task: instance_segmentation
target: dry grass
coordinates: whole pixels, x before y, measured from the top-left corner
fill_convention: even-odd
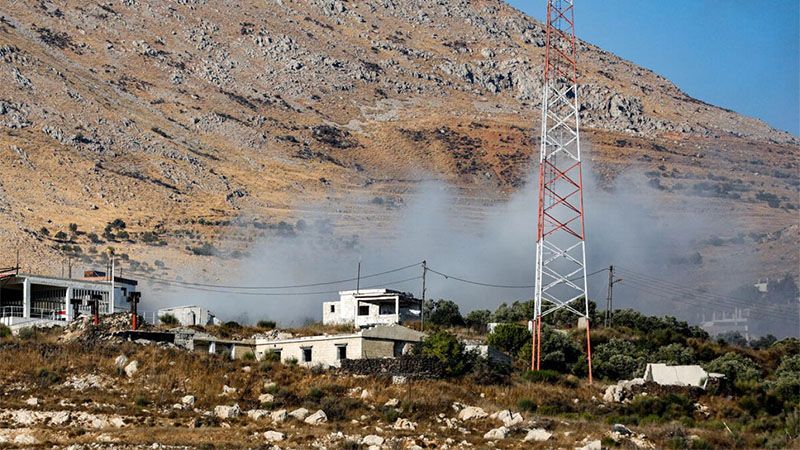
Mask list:
[[[7,409],[30,408],[23,403],[30,396],[38,397],[42,409],[63,410],[59,403],[63,400],[76,405],[70,409],[125,416],[130,428],[95,430],[36,428],[35,433],[42,441],[61,444],[95,442],[101,433],[120,442],[138,445],[158,443],[202,447],[210,444],[224,448],[242,448],[262,445],[264,441],[254,435],[270,428],[287,433],[295,443],[325,440],[331,432],[340,431],[349,435],[376,434],[375,426],[384,429],[377,434],[415,438],[421,435],[435,437],[440,444],[445,439],[466,440],[481,448],[483,433],[498,426],[497,422],[487,419],[471,422],[472,433],[466,435],[437,421],[438,416],[454,417],[453,402],[482,407],[489,413],[504,409],[520,411],[519,400],[532,400],[539,408],[536,413],[521,412],[555,434],[546,444],[525,448],[572,447],[588,436],[600,440],[623,414],[621,405],[606,405],[597,399],[602,397],[603,385],[589,386],[585,381],[550,384],[526,382],[515,378],[510,385],[479,385],[466,381],[426,380],[394,385],[386,379],[344,376],[332,371],[318,373],[301,367],[278,364],[226,360],[218,356],[123,342],[104,342],[88,347],[77,343],[57,344],[55,334],[43,333],[28,341],[10,340],[0,344],[0,382],[4,386],[3,407]],[[637,432],[644,433],[661,448],[685,442],[693,434],[714,447],[726,447],[734,445],[759,446],[753,434],[734,428],[738,435],[727,432],[720,421],[696,416],[685,423],[652,421],[630,426]],[[245,417],[223,421],[194,411],[176,410],[171,407],[187,394],[195,395],[198,410],[210,411],[216,406],[238,403],[243,410],[262,408],[291,410],[300,407],[325,410],[330,415],[330,422],[316,427],[307,427],[292,421],[274,425],[266,421],[255,422]],[[63,382],[71,377],[95,374],[109,381],[109,388],[79,391],[63,387]],[[698,399],[719,417],[734,417],[742,413],[730,398],[706,396]],[[139,371],[131,380],[113,364],[119,353],[139,362]],[[273,405],[262,405],[257,401],[266,380],[274,381],[278,386],[270,392],[276,397]],[[415,431],[400,431],[389,428],[399,416],[418,423]],[[501,448],[521,448],[522,432],[516,432]],[[238,389],[234,395],[221,396],[223,384]],[[400,401],[399,410],[382,406],[393,397]],[[360,388],[369,391],[368,399],[360,399]],[[326,444],[336,449],[341,442]],[[221,427],[224,421],[230,428]]]

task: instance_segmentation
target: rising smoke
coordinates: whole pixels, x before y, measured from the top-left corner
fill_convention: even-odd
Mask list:
[[[181,273],[186,280],[238,286],[282,286],[317,283],[354,277],[360,260],[364,276],[427,260],[429,266],[437,271],[468,279],[496,284],[533,285],[537,202],[536,183],[529,182],[507,201],[480,208],[482,213],[476,219],[475,209],[459,206],[470,202],[463,192],[440,182],[421,182],[404,207],[387,210],[392,217],[390,230],[371,227],[368,218],[356,237],[344,237],[324,224],[325,211],[302,218],[309,227],[293,237],[271,238],[258,241],[243,260],[232,262],[224,277],[204,280],[202,269]],[[646,179],[640,175],[624,175],[609,187],[600,187],[590,167],[585,166],[587,185],[585,189],[588,272],[616,264],[677,282],[698,281],[699,272],[690,264],[670,263],[692,255],[697,241],[708,237],[712,224],[701,214],[659,214],[668,206],[658,190],[646,186]],[[306,320],[321,319],[321,301],[337,299],[336,290],[355,289],[354,281],[340,284],[277,289],[266,291],[277,295],[261,296],[179,289],[160,290],[147,297],[159,299],[156,305],[200,304],[208,307],[225,320],[253,322],[267,317],[284,325],[296,325]],[[464,313],[474,309],[494,309],[501,303],[532,298],[533,289],[497,289],[464,284],[429,272],[427,297],[454,299]],[[615,308],[633,307],[648,313],[683,315],[685,319],[696,319],[680,312],[682,307],[623,283],[615,291]],[[421,275],[421,266],[361,281],[361,287],[384,286],[420,295],[422,280],[416,279],[396,284],[392,283]],[[601,306],[605,303],[607,272],[589,277],[589,297]],[[682,204],[680,211],[693,210]]]

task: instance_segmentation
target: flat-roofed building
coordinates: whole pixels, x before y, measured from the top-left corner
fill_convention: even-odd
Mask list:
[[[46,322],[56,325],[74,320],[76,315],[91,314],[91,301],[97,298],[98,314],[104,315],[129,309],[126,297],[137,289],[137,281],[116,276],[113,283],[103,272],[89,271],[84,278],[62,278],[14,272],[0,275],[0,322],[8,326],[20,326]]]
[[[294,362],[306,366],[338,367],[343,359],[389,358],[397,357],[408,353],[414,344],[422,341],[425,334],[399,325],[388,326],[377,326],[348,334],[311,336],[286,339],[272,339],[256,337],[255,342],[256,357],[260,360],[268,357],[271,352],[273,357],[282,362]]]
[[[170,315],[176,318],[182,326],[192,326],[197,325],[201,326],[212,325],[217,325],[221,323],[209,310],[203,307],[195,305],[170,307],[159,309],[157,313],[159,320],[163,316]]]
[[[360,328],[378,325],[402,324],[421,320],[422,301],[407,293],[386,289],[364,289],[339,292],[340,297],[339,301],[323,302],[323,324],[330,325],[353,325]]]

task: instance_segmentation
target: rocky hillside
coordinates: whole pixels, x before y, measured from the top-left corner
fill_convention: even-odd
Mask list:
[[[393,1],[273,0],[255,3],[205,0],[84,2],[43,0],[7,2],[0,5],[0,211],[0,254],[5,265],[12,265],[14,249],[21,247],[26,268],[56,272],[63,253],[82,253],[88,265],[96,252],[110,244],[133,256],[134,267],[155,270],[154,260],[183,265],[209,253],[234,257],[248,250],[250,231],[278,234],[291,231],[296,220],[309,211],[326,217],[344,234],[391,224],[394,211],[424,178],[442,180],[459,189],[458,206],[480,218],[486,204],[501,201],[525,183],[535,154],[544,39],[542,25],[500,1]],[[594,171],[607,187],[622,173],[644,173],[640,194],[657,196],[672,207],[665,214],[688,214],[693,207],[737,224],[724,245],[709,249],[721,258],[755,254],[759,263],[742,270],[743,279],[798,269],[798,253],[776,251],[797,246],[798,139],[751,118],[692,99],[664,78],[583,41],[580,47],[581,113]],[[119,217],[127,224],[125,231],[104,226]]]

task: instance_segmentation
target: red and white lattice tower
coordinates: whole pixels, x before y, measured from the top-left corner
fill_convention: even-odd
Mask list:
[[[584,212],[582,185],[577,78],[577,46],[574,29],[574,0],[548,0],[546,32],[546,43],[542,100],[538,222],[536,255],[535,298],[532,369],[539,370],[541,362],[541,325],[542,317],[562,309],[569,311],[583,318],[580,322],[586,327],[589,380],[592,381],[585,247]]]

